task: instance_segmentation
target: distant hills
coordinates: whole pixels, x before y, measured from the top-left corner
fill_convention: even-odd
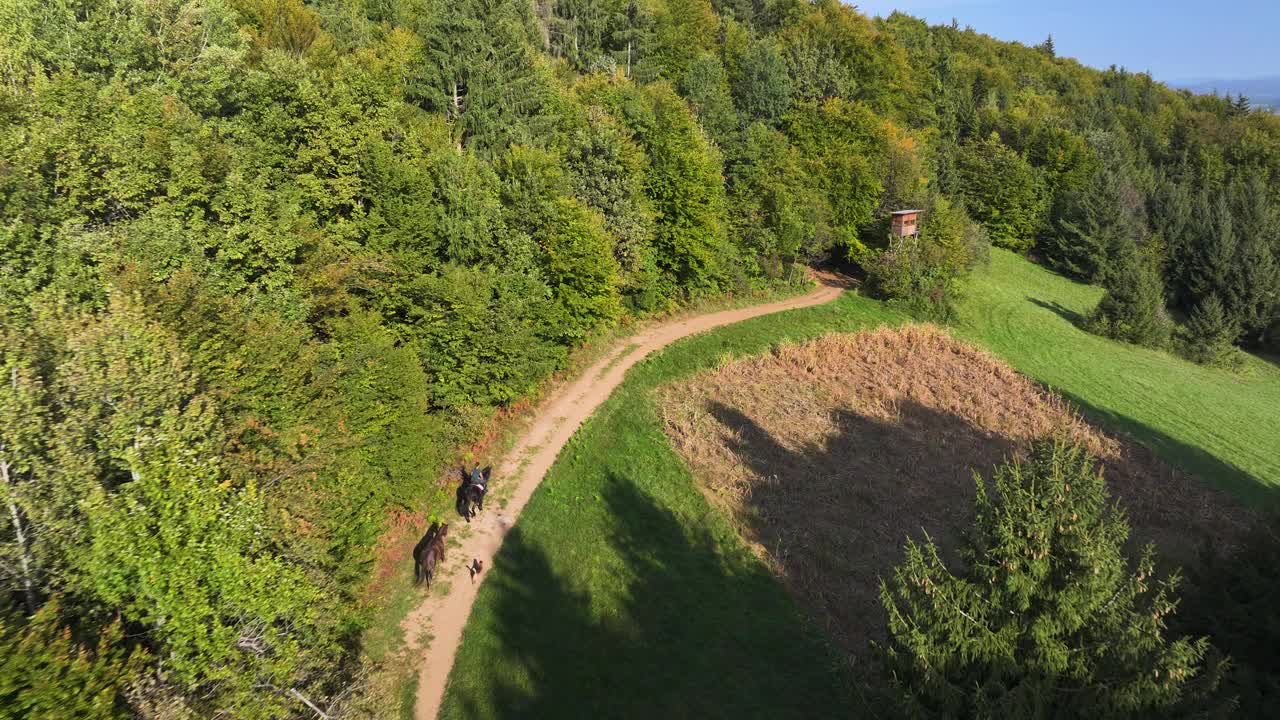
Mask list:
[[[1243,94],[1256,106],[1263,106],[1280,112],[1280,75],[1254,78],[1210,78],[1170,82],[1173,87],[1186,89],[1196,93],[1215,93],[1221,95],[1228,94],[1234,96]]]

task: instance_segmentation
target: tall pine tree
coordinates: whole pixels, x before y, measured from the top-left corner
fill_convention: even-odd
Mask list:
[[[1167,344],[1173,328],[1165,306],[1163,281],[1151,258],[1144,255],[1132,242],[1121,242],[1112,260],[1112,267],[1103,280],[1107,291],[1088,320],[1089,329],[1095,333],[1126,342],[1153,347],[1160,347]]]
[[[1269,200],[1267,184],[1257,173],[1234,183],[1231,192],[1239,231],[1238,240],[1228,273],[1228,282],[1222,290],[1231,319],[1238,324],[1249,342],[1259,343],[1268,329],[1280,316],[1280,218],[1275,207]]]

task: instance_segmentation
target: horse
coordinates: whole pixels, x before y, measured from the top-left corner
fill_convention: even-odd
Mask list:
[[[415,584],[426,583],[429,589],[432,576],[436,568],[443,563],[445,544],[449,528],[448,524],[433,523],[414,549],[415,568]]]
[[[472,516],[483,509],[483,503],[492,470],[491,465],[478,472],[480,476],[478,481],[473,480],[474,473],[468,473],[465,468],[461,468],[462,482],[456,493],[456,510],[469,524]]]

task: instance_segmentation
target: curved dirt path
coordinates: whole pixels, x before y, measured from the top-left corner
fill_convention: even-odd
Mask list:
[[[707,314],[652,327],[618,343],[617,347],[574,380],[559,388],[540,405],[532,423],[505,458],[493,468],[495,491],[502,490],[507,500],[506,507],[498,511],[496,501],[469,524],[459,519],[450,522],[451,536],[463,538],[448,549],[448,558],[436,581],[448,582],[448,591],[441,595],[432,594],[408,615],[402,625],[408,648],[421,648],[416,659],[420,669],[415,709],[415,720],[436,720],[453,660],[479,587],[490,571],[502,572],[491,564],[505,536],[567,441],[622,381],[627,371],[644,357],[683,337],[760,316],[823,304],[835,300],[847,285],[843,278],[815,272],[819,287],[806,295],[772,303]],[[474,557],[484,563],[484,571],[472,583],[464,566]]]

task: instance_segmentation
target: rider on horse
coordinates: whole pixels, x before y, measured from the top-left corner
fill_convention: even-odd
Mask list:
[[[485,491],[485,480],[483,472],[477,463],[471,472],[470,481],[471,484],[477,486],[481,491]]]

